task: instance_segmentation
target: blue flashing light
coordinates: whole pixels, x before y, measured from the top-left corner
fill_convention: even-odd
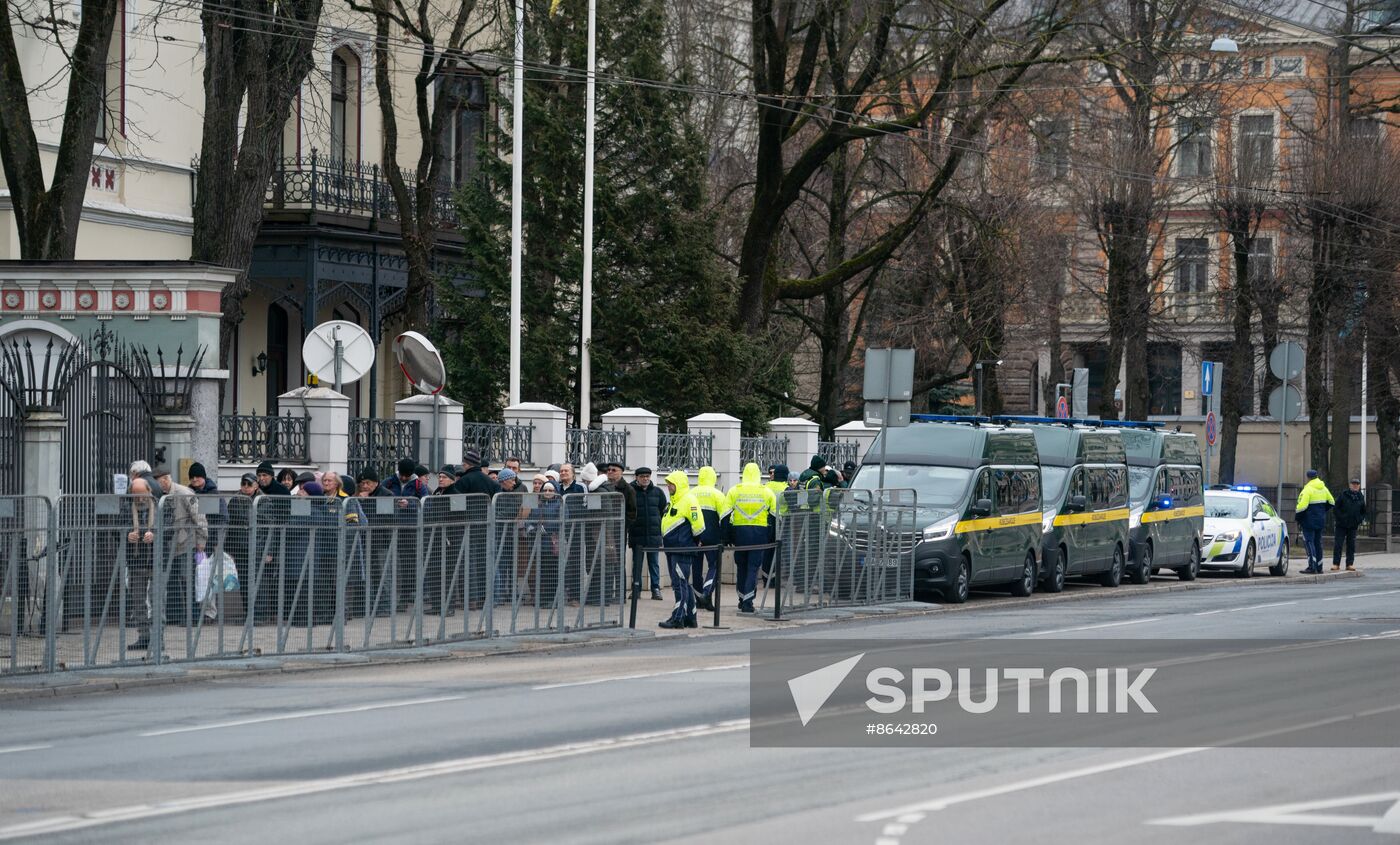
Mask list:
[[[1104,427],[1132,429],[1137,429],[1156,430],[1164,428],[1165,424],[1160,422],[1140,421],[1108,420],[1102,420],[1098,424]]]
[[[911,421],[924,422],[941,422],[960,423],[976,425],[993,422],[990,417],[979,416],[944,415],[928,414],[910,414]]]
[[[1258,493],[1258,487],[1254,485],[1246,485],[1236,484],[1231,489],[1237,492],[1248,493]]]

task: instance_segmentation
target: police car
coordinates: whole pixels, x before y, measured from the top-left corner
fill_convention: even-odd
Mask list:
[[[1251,486],[1237,486],[1227,489],[1212,489],[1205,492],[1202,569],[1233,570],[1241,578],[1251,577],[1257,564],[1267,565],[1271,574],[1281,576],[1287,573],[1289,562],[1287,525],[1270,504]]]

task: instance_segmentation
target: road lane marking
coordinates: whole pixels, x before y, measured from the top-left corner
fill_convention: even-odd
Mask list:
[[[1246,809],[1154,819],[1145,822],[1152,825],[1171,826],[1196,826],[1229,822],[1234,823],[1309,825],[1343,827],[1365,827],[1379,833],[1400,833],[1400,792],[1388,792],[1339,798],[1275,805]],[[1385,813],[1379,816],[1369,816],[1317,813],[1311,811],[1357,807],[1382,803],[1390,805]]]
[[[897,808],[867,813],[856,817],[857,822],[879,822],[906,814],[926,813],[945,809],[951,806],[1092,776],[1189,755],[1217,748],[1231,747],[1275,736],[1318,728],[1332,724],[1400,711],[1400,703],[1312,721],[1307,723],[1262,731],[1230,739],[1211,746],[1184,747],[1047,775],[917,803]]]
[[[37,820],[0,828],[0,841],[91,828],[109,824],[323,793],[369,786],[391,784],[507,766],[565,758],[605,751],[664,743],[747,730],[750,720],[740,719],[517,751],[467,757],[432,763],[211,795],[104,809]]]
[[[740,663],[709,667],[698,667],[683,669],[625,675],[570,682],[565,682],[533,686],[531,691],[539,691],[598,684],[611,682],[652,678],[686,674],[695,672],[718,671],[748,668],[750,663]]]
[[[1350,594],[1338,596],[1334,596],[1321,599],[1323,601],[1334,601],[1395,594],[1400,593],[1399,589],[1381,591],[1356,594]]]
[[[1286,602],[1281,602],[1222,609],[1194,613],[1193,616],[1203,616],[1224,613],[1230,613],[1261,609],[1294,605],[1298,604],[1298,601],[1290,601]]]
[[[1052,634],[1102,629],[1148,623],[1161,620],[1166,617],[1150,617],[1139,619],[1056,629],[1031,632],[1027,632],[1022,636],[1038,636]]]
[[[27,751],[42,750],[52,748],[51,744],[38,744],[34,745],[27,745],[7,747],[0,747],[0,754],[18,753]]]
[[[453,695],[427,698],[301,711],[213,723],[178,727],[145,732],[139,735],[143,737],[152,737],[235,727],[281,721],[365,712],[461,700],[467,697],[464,695]]]

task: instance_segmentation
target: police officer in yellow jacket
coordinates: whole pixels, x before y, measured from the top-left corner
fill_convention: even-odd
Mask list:
[[[670,504],[661,517],[662,547],[666,549],[667,564],[676,604],[671,617],[660,623],[660,627],[670,629],[689,627],[697,627],[695,595],[688,580],[692,568],[700,563],[694,549],[705,530],[705,523],[696,499],[690,492],[688,478],[683,471],[675,471],[665,478],[670,494]]]
[[[771,541],[769,526],[775,523],[779,507],[778,500],[773,491],[762,482],[758,465],[751,462],[744,466],[741,483],[729,490],[727,498],[733,532],[733,544],[740,548],[735,551],[737,591],[739,595],[738,610],[743,613],[753,613],[757,575],[768,553],[764,550],[744,551],[741,547],[762,545]]]
[[[697,486],[691,491],[699,506],[705,523],[705,530],[700,539],[703,545],[717,547],[712,550],[701,552],[705,567],[697,567],[690,582],[697,592],[697,608],[705,610],[713,610],[712,595],[721,557],[719,546],[724,542],[724,525],[729,515],[730,509],[726,495],[717,488],[718,474],[710,465],[699,469]]]
[[[1308,565],[1304,572],[1309,573],[1320,573],[1322,569],[1322,559],[1323,551],[1322,534],[1325,524],[1327,510],[1335,506],[1335,499],[1315,470],[1310,469],[1306,472],[1308,480],[1302,489],[1296,503],[1296,520],[1302,531],[1308,556]]]

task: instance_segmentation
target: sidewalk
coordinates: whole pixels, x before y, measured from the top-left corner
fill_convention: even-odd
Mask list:
[[[899,617],[928,616],[1030,605],[1125,598],[1151,593],[1237,588],[1257,589],[1364,577],[1365,569],[1400,569],[1400,554],[1357,556],[1358,572],[1325,573],[1321,575],[1290,574],[1287,578],[1259,577],[1247,580],[1210,576],[1190,583],[1163,576],[1144,586],[1125,585],[1115,590],[1077,584],[1059,594],[1039,593],[1019,599],[996,594],[976,593],[968,604],[958,605],[901,602],[872,606],[822,608],[784,614],[782,621],[773,621],[771,606],[754,615],[735,614],[729,594],[722,596],[721,627],[713,628],[713,613],[701,613],[697,629],[668,630],[655,627],[672,612],[669,590],[663,590],[663,601],[653,601],[645,591],[639,601],[636,630],[627,629],[630,602],[622,605],[622,627],[469,640],[350,653],[329,652],[260,657],[238,657],[200,662],[74,670],[52,674],[0,676],[0,702],[63,695],[93,693],[250,674],[310,671],[351,666],[482,658],[491,655],[610,645],[661,636],[703,637],[835,623],[874,616]]]

